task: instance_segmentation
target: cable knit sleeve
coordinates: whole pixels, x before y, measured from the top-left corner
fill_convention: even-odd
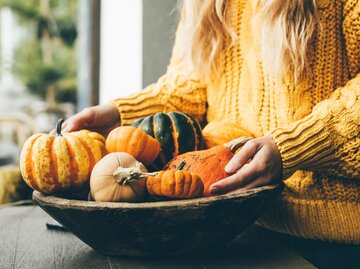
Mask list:
[[[183,111],[192,115],[199,121],[203,121],[206,111],[206,85],[198,80],[187,75],[183,63],[180,58],[179,53],[183,44],[179,44],[180,36],[181,23],[180,21],[170,63],[166,74],[159,79],[156,83],[150,85],[143,90],[126,98],[119,98],[112,101],[119,109],[121,125],[127,125],[131,124],[133,120],[159,112],[179,111]]]
[[[353,77],[346,85],[335,90],[329,98],[317,104],[310,115],[284,128],[280,128],[270,131],[270,134],[277,144],[281,154],[283,162],[283,178],[285,179],[290,176],[297,170],[322,171],[334,177],[360,179],[360,61],[360,1],[348,0],[345,5],[344,10],[343,32],[349,63],[350,72]]]

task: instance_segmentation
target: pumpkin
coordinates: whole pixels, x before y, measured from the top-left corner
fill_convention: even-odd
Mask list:
[[[92,200],[104,202],[143,202],[146,198],[146,188],[145,186],[146,180],[145,178],[130,182],[125,177],[133,171],[143,172],[147,172],[147,170],[143,164],[138,161],[131,155],[125,152],[114,152],[107,155],[96,164],[91,174],[90,181],[90,193]]]
[[[164,113],[160,112],[150,116],[138,119],[132,123],[132,126],[136,127],[144,131],[149,135],[156,139],[161,144],[161,151],[154,164],[150,167],[154,170],[159,170],[169,161],[176,156],[185,152],[203,149],[203,138],[201,128],[198,122],[189,114],[182,112],[174,112]]]
[[[209,123],[204,127],[202,131],[206,148],[210,148],[215,146],[222,145],[226,143],[239,137],[245,136],[250,137],[254,137],[252,134],[238,123],[236,122],[213,121]]]
[[[179,166],[177,170],[172,169],[164,171],[159,171],[156,175],[147,177],[146,185],[148,192],[152,197],[157,198],[161,197],[174,198],[192,198],[201,197],[203,193],[204,187],[201,178],[197,174],[187,171],[181,170],[185,163],[184,161],[183,164]]]
[[[183,170],[189,171],[195,173],[200,176],[203,182],[204,186],[204,191],[203,196],[210,196],[210,186],[214,183],[224,178],[229,176],[224,169],[226,165],[234,155],[234,152],[245,144],[250,139],[246,137],[241,137],[225,144],[208,149],[199,151],[194,151],[179,155],[172,160],[166,165],[165,169],[177,169],[182,162],[186,162],[185,163]]]
[[[144,172],[138,167],[127,168],[121,167],[117,170],[118,174],[117,180],[123,184],[132,184],[138,182],[139,180],[146,179],[146,188],[149,194],[155,199],[168,198],[175,198],[179,199],[188,198],[193,198],[202,196],[204,186],[200,177],[192,172],[181,170],[185,163],[183,163],[175,170],[159,171],[150,173]]]
[[[64,119],[60,119],[56,125],[56,134],[49,134],[37,133],[28,138],[23,147],[20,156],[20,167],[22,176],[24,180],[30,187],[43,193],[66,192],[73,192],[80,191],[88,186],[90,173],[95,164],[106,154],[105,143],[105,138],[100,134],[86,130],[62,134],[61,127]]]
[[[114,129],[110,132],[106,140],[106,148],[108,152],[126,152],[132,155],[138,160],[146,165],[150,165],[156,159],[159,154],[160,150],[160,145],[158,141],[152,137],[148,135],[143,131],[132,126],[122,126]]]

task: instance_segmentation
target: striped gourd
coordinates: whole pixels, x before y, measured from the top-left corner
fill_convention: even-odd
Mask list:
[[[57,122],[56,134],[46,134],[40,133],[32,135],[25,143],[22,149],[20,157],[20,167],[22,176],[25,182],[32,188],[45,193],[51,193],[65,191],[77,191],[87,186],[92,169],[97,161],[98,161],[106,154],[105,143],[105,138],[97,133],[84,130],[69,133],[61,134],[62,119]]]
[[[133,122],[132,126],[139,128],[146,132],[149,135],[153,137],[160,142],[161,147],[161,151],[158,157],[150,169],[160,169],[169,161],[174,157],[185,152],[203,149],[203,139],[201,127],[194,117],[184,112],[174,112],[164,113],[160,112],[153,115],[138,119]]]

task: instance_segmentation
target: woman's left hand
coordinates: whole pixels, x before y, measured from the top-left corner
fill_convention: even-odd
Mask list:
[[[230,176],[219,181],[211,185],[210,190],[212,194],[219,194],[228,192],[239,189],[245,190],[260,186],[272,184],[280,181],[282,176],[282,161],[280,153],[276,144],[270,136],[267,135],[262,137],[254,139],[248,141],[238,153],[234,155],[225,168],[226,173],[231,174]]]

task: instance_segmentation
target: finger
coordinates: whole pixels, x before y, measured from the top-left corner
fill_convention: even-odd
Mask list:
[[[244,185],[239,189],[244,190],[246,190],[270,184],[274,182],[275,180],[272,175],[270,167],[271,166],[269,160],[265,157],[269,155],[267,155],[267,149],[265,148],[261,148],[257,153],[253,159],[252,162],[253,166],[254,164],[254,169],[259,176],[254,180]]]
[[[68,120],[65,120],[62,125],[62,131],[64,128],[65,130],[68,124]]]
[[[263,176],[256,178],[256,179],[240,188],[238,189],[241,190],[247,190],[267,185],[270,183],[270,180],[268,176]]]
[[[238,170],[242,167],[255,155],[258,150],[258,145],[253,141],[255,140],[251,140],[246,143],[240,151],[232,157],[232,158],[228,163],[225,168],[225,172],[229,174],[235,173]]]
[[[211,185],[210,187],[210,191],[212,194],[216,194],[225,193],[229,191],[237,189],[244,186],[248,184],[258,176],[258,172],[255,165],[251,163],[247,164],[245,164],[238,172]]]
[[[96,132],[104,136],[105,137],[107,137],[110,132],[116,127],[120,125],[118,124],[111,127],[107,128],[95,128],[97,127],[91,128],[92,127],[86,129],[90,130],[88,131]]]
[[[85,109],[79,113],[69,118],[66,122],[66,124],[64,128],[63,127],[63,132],[69,132],[78,130],[83,128],[86,126],[92,126],[90,125],[94,122],[95,116],[94,112],[91,108],[87,108]]]

